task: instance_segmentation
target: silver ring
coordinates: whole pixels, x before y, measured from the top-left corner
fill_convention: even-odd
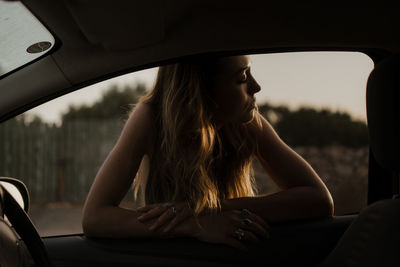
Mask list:
[[[241,214],[246,217],[250,215],[250,211],[246,209],[241,209]]]
[[[242,220],[242,224],[245,226],[247,226],[253,223],[252,222],[250,219],[247,218]]]
[[[177,211],[175,206],[171,206],[171,209],[174,216],[176,216],[177,215]]]
[[[239,228],[233,233],[235,234],[235,238],[240,241],[244,239],[245,234],[243,230],[240,228]]]

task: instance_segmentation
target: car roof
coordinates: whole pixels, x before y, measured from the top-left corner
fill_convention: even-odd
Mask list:
[[[287,6],[273,5],[266,1],[221,1],[217,3],[210,1],[157,0],[137,1],[96,1],[74,0],[61,1],[43,0],[32,0],[23,2],[57,39],[52,51],[39,59],[8,74],[0,80],[0,121],[3,121],[28,109],[56,97],[90,84],[125,73],[175,61],[181,58],[206,53],[214,53],[223,54],[321,50],[358,51],[366,53],[375,60],[391,53],[399,53],[400,45],[398,11],[391,7],[365,6],[330,7],[308,4],[300,4]]]

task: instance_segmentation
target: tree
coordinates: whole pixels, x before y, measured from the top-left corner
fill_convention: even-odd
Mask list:
[[[69,108],[67,112],[62,115],[62,122],[79,119],[83,120],[96,119],[125,118],[126,118],[132,109],[133,105],[137,103],[141,96],[142,96],[147,92],[145,85],[141,83],[137,83],[134,87],[127,86],[121,89],[117,86],[113,86],[102,95],[101,99],[91,105],[82,105],[77,107],[72,105]]]
[[[356,148],[368,145],[368,136],[367,127],[364,122],[353,120],[349,114],[342,112],[335,112],[325,109],[319,111],[313,108],[307,107],[303,107],[291,112],[287,107],[279,106],[276,107],[267,103],[259,106],[260,113],[270,121],[282,139],[291,146],[316,146],[320,147],[332,145],[339,145]]]

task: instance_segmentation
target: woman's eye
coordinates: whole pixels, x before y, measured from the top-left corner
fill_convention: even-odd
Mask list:
[[[240,79],[240,82],[243,83],[247,81],[247,75],[245,74],[243,74]]]

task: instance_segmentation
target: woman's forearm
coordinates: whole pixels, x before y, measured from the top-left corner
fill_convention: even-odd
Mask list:
[[[82,224],[85,235],[89,237],[120,238],[145,237],[164,238],[171,238],[181,236],[194,236],[198,229],[197,225],[193,219],[187,220],[176,227],[168,233],[162,232],[163,228],[156,231],[149,230],[149,227],[154,223],[154,219],[146,222],[141,222],[137,219],[142,213],[135,211],[113,206],[109,206],[85,211]]]
[[[156,233],[149,231],[146,225],[138,221],[138,217],[140,216],[139,212],[118,207],[112,206],[103,206],[105,207],[94,208],[84,212],[82,224],[85,235],[91,237],[121,238],[138,237],[148,237],[155,236]]]
[[[269,195],[252,197],[246,197],[224,200],[222,204],[222,210],[242,209],[245,208],[257,214],[265,220],[273,223],[278,222],[302,219],[316,217],[324,217],[333,215],[333,202],[329,192],[309,186],[301,186],[299,187],[295,187]]]

